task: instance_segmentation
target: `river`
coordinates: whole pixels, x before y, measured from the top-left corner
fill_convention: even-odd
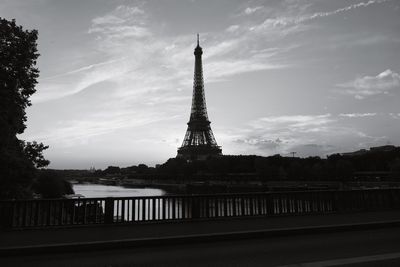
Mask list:
[[[166,193],[164,190],[152,188],[126,188],[121,186],[117,186],[94,184],[74,184],[73,187],[75,194],[80,194],[87,198],[92,198],[115,197],[126,197],[147,196],[161,196]]]

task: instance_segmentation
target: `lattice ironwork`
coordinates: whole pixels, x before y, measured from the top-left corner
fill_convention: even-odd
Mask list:
[[[178,150],[178,157],[182,157],[190,159],[201,159],[213,155],[220,155],[222,151],[220,147],[218,146],[210,126],[210,122],[208,118],[205,96],[204,87],[202,63],[202,49],[199,44],[199,38],[197,35],[197,45],[194,51],[195,58],[194,77],[192,103],[191,112],[187,130],[182,145]]]

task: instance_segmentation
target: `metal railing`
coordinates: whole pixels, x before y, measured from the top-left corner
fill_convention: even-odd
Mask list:
[[[333,191],[313,191],[291,192],[226,194],[161,196],[147,197],[88,198],[72,199],[24,200],[0,201],[0,225],[5,228],[24,228],[58,226],[113,224],[167,221],[180,221],[202,219],[209,219],[237,217],[292,215],[320,214],[340,212],[353,212],[392,209],[400,208],[400,189],[373,189],[369,190]]]

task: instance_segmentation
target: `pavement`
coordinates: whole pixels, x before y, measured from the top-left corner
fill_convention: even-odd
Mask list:
[[[258,238],[272,236],[286,236],[308,234],[375,229],[393,227],[400,227],[400,210],[391,210],[389,211],[319,215],[286,216],[245,218],[236,218],[216,220],[207,220],[180,222],[146,223],[140,223],[127,225],[97,226],[84,226],[65,228],[55,228],[20,230],[0,230],[0,256],[34,253],[43,253],[63,251],[112,249],[113,248],[179,244],[191,242],[204,242],[252,238]]]
[[[338,231],[319,233],[308,232],[308,234],[276,236],[270,236],[266,238],[255,238],[223,240],[209,242],[193,242],[161,244],[149,246],[121,247],[103,250],[83,250],[79,248],[74,251],[70,250],[54,252],[13,255],[0,257],[0,267],[22,267],[26,266],[33,267],[73,267],[77,266],[94,267],[121,267],[144,266],[188,267],[211,266],[244,266],[315,267],[340,266],[367,267],[375,266],[396,267],[400,266],[400,227],[384,228],[368,229],[353,231]]]

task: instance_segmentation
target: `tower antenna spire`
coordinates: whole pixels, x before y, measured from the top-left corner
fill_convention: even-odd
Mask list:
[[[199,33],[197,33],[197,46],[199,46]]]

